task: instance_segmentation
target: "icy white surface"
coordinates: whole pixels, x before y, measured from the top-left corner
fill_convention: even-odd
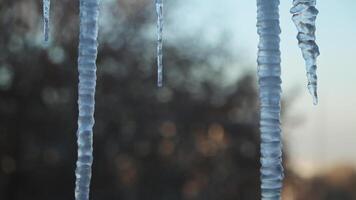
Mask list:
[[[91,175],[91,168],[93,160],[93,146],[92,148],[93,140],[94,110],[95,104],[96,71],[97,46],[98,26],[99,4],[99,0],[80,0],[80,25],[79,48],[78,64],[79,74],[79,85],[78,90],[79,94],[78,105],[79,109],[78,128],[77,136],[78,138],[78,156],[76,172],[76,179],[75,200],[88,200],[89,196]]]
[[[314,105],[318,104],[317,85],[317,79],[316,68],[317,70],[316,60],[319,55],[319,49],[315,41],[315,32],[316,30],[315,23],[318,11],[315,7],[316,3],[316,0],[293,0],[293,6],[290,11],[293,15],[292,19],[298,29],[298,33],[297,38],[306,64],[306,68],[308,81],[308,87],[309,91],[313,98]]]
[[[162,87],[163,85],[163,37],[163,0],[155,0],[156,9],[157,17],[157,83],[158,87]]]
[[[261,111],[260,118],[261,146],[261,184],[262,200],[280,200],[281,192],[283,178],[282,155],[281,130],[280,126],[281,94],[281,68],[280,64],[281,60],[280,55],[280,44],[279,7],[279,0],[257,0],[257,27],[260,38],[258,49],[258,75],[260,92],[259,96],[260,100],[260,107]]]
[[[45,44],[47,44],[49,39],[49,26],[50,10],[50,0],[43,0],[43,30],[44,40]]]

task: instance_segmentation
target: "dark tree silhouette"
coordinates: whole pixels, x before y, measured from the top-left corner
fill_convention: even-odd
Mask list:
[[[200,39],[199,35],[182,38],[165,45],[165,87],[159,90],[155,84],[155,38],[149,38],[147,33],[155,26],[154,6],[150,1],[118,1],[120,6],[103,6],[104,14],[109,20],[102,22],[98,63],[98,82],[96,100],[96,124],[94,128],[94,160],[91,193],[91,199],[154,200],[212,200],[259,199],[259,153],[258,112],[255,79],[248,75],[230,84],[224,84],[223,69],[228,65],[241,66],[229,50],[226,38],[213,46]],[[77,86],[78,2],[65,0],[52,2],[52,45],[47,49],[43,49],[40,44],[41,40],[40,2],[3,0],[0,9],[0,146],[0,198],[5,200],[32,199],[74,199],[74,173],[76,156],[77,102]]]

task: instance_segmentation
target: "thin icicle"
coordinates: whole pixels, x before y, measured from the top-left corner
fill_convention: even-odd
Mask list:
[[[162,87],[163,85],[163,41],[163,0],[155,0],[156,9],[157,17],[157,83],[158,87]]]
[[[78,103],[79,111],[77,136],[78,138],[78,156],[76,172],[76,179],[75,200],[88,200],[89,196],[91,175],[91,168],[93,160],[92,154],[93,150],[92,144],[93,144],[94,109],[95,105],[96,70],[97,46],[98,26],[99,4],[99,0],[80,0],[80,25],[79,48],[78,64],[79,76],[79,84],[78,91],[79,95]]]
[[[50,0],[43,0],[43,30],[44,40],[45,44],[47,44],[49,40],[49,26],[50,10]]]
[[[317,70],[316,60],[319,55],[319,49],[315,41],[316,37],[315,36],[316,26],[315,28],[315,23],[318,11],[315,7],[316,3],[316,0],[293,0],[293,6],[290,11],[293,15],[292,19],[298,29],[298,33],[297,38],[299,43],[299,47],[301,48],[304,60],[305,60],[307,73],[308,83],[308,88],[310,93],[313,97],[313,102],[315,106],[318,103],[317,88],[317,79],[316,68]]]
[[[260,117],[261,147],[261,184],[262,200],[279,200],[281,197],[281,191],[283,178],[282,155],[281,130],[280,126],[281,96],[281,70],[280,61],[281,63],[279,44],[280,44],[279,7],[279,0],[257,0],[257,27],[260,38],[258,49],[258,73],[260,93],[259,95],[261,112]]]

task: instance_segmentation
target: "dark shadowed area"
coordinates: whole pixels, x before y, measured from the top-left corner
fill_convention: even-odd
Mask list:
[[[214,46],[206,43],[196,34],[165,45],[165,87],[161,89],[156,87],[155,37],[149,37],[155,33],[155,18],[152,5],[145,1],[110,2],[101,8],[106,19],[101,25],[97,75],[96,118],[94,141],[94,158],[91,199],[123,199],[127,200],[152,199],[258,199],[259,187],[259,155],[258,118],[255,79],[248,74],[228,84],[224,83],[223,65],[239,65],[227,47],[228,40],[223,40]],[[0,137],[1,166],[0,177],[0,199],[73,199],[76,152],[77,85],[78,1],[52,2],[51,43],[48,49],[42,47],[40,3],[33,1],[5,1],[1,13],[1,46]]]

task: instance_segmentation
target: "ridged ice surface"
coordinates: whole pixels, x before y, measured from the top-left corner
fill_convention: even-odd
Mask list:
[[[298,33],[297,38],[299,43],[299,47],[301,48],[304,60],[305,60],[307,73],[308,83],[308,88],[310,93],[313,97],[313,102],[315,105],[318,103],[317,88],[317,79],[316,68],[317,70],[316,60],[319,55],[319,49],[315,41],[315,32],[316,30],[315,23],[318,11],[315,7],[316,3],[316,0],[293,0],[293,6],[290,11],[293,15],[292,19],[298,29]]]
[[[157,15],[157,83],[158,87],[162,87],[163,85],[163,0],[155,0],[156,11]]]
[[[45,44],[47,44],[49,39],[49,26],[50,10],[50,0],[43,0],[43,30],[44,40]]]
[[[281,70],[280,61],[281,63],[279,44],[280,44],[279,7],[279,0],[257,0],[257,27],[260,38],[258,49],[258,70],[260,107],[261,111],[260,118],[261,146],[261,184],[262,200],[280,200],[281,192],[283,178],[282,155],[281,130],[280,126],[281,96]]]
[[[78,138],[78,156],[76,172],[76,179],[75,200],[89,200],[89,194],[91,175],[91,168],[93,160],[92,154],[93,150],[92,144],[93,140],[94,110],[95,102],[96,72],[97,44],[98,28],[99,0],[80,0],[80,25],[79,48],[78,66],[79,70],[79,94],[78,105],[79,109],[78,128],[77,136]]]

